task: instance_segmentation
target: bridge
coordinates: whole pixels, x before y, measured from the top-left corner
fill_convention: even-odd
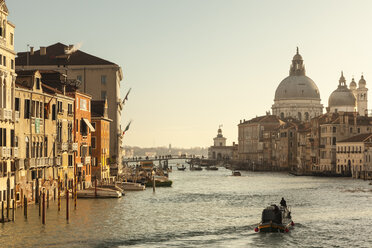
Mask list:
[[[163,156],[147,157],[140,157],[127,158],[122,160],[124,163],[135,162],[157,161],[162,162],[160,161],[171,160],[185,160],[200,159],[202,159],[194,155],[188,155],[190,156],[182,155],[178,156],[172,155],[167,155]]]

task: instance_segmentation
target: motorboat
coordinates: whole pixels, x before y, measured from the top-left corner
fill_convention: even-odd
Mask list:
[[[241,176],[241,173],[238,171],[233,171],[232,174],[232,176]]]
[[[274,204],[269,206],[264,209],[262,213],[262,217],[261,221],[255,229],[256,232],[289,232],[290,228],[295,225],[294,224],[293,220],[292,222],[291,213],[289,207],[285,206],[278,206]]]
[[[140,191],[145,190],[146,186],[139,183],[131,182],[122,182],[121,187],[125,191]]]
[[[118,198],[122,197],[122,193],[120,191],[107,188],[90,188],[86,189],[77,191],[77,198]]]
[[[204,169],[200,166],[194,166],[196,167],[192,166],[190,169],[190,170],[195,171],[201,171]]]
[[[206,170],[218,170],[218,167],[214,166],[208,166],[207,165]]]

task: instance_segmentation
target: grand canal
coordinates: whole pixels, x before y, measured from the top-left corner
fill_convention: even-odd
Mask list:
[[[41,225],[37,206],[29,206],[29,216],[26,222],[22,215],[22,209],[17,209],[15,223],[0,224],[0,247],[344,247],[348,246],[359,247],[369,247],[372,242],[372,186],[365,181],[342,178],[295,177],[284,173],[273,173],[243,172],[241,177],[232,177],[230,171],[220,168],[220,171],[173,171],[170,176],[174,183],[172,188],[158,188],[154,194],[150,188],[143,192],[129,192],[122,199],[98,200],[78,200],[78,210],[71,210],[70,222],[66,223],[64,201],[62,211],[58,213],[56,203],[52,201],[47,212],[46,226]],[[261,211],[266,205],[279,202],[282,196],[286,198],[287,204],[291,204],[295,228],[286,234],[261,234],[252,231],[260,219]]]

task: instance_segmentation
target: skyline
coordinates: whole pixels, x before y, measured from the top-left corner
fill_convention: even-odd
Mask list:
[[[297,46],[304,59],[307,75],[314,80],[319,88],[323,106],[327,108],[329,95],[336,90],[342,69],[349,85],[353,74],[358,82],[363,72],[368,88],[372,78],[371,62],[372,58],[372,35],[362,27],[370,21],[372,3],[360,0],[357,4],[346,1],[313,1],[309,3],[300,3],[296,1],[264,1],[181,1],[114,1],[112,5],[93,4],[99,1],[67,1],[60,3],[37,0],[32,2],[23,0],[15,2],[7,1],[10,12],[9,20],[16,25],[15,42],[17,52],[25,51],[28,43],[36,48],[60,42],[67,44],[83,43],[81,50],[116,63],[123,68],[124,74],[121,89],[122,98],[130,87],[132,91],[123,111],[122,128],[133,118],[133,123],[124,138],[124,145],[137,146],[174,146],[181,147],[210,146],[217,132],[218,126],[222,124],[227,143],[237,142],[239,120],[247,119],[264,114],[271,109],[276,88],[288,74],[290,64]],[[29,8],[39,9],[44,15],[35,15]],[[61,12],[46,11],[53,8]],[[88,13],[81,12],[88,9]],[[44,21],[50,19],[58,21]]]

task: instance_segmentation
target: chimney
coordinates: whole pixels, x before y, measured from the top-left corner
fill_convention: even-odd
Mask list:
[[[66,95],[66,86],[64,83],[62,86],[62,91],[63,95]]]
[[[45,56],[47,52],[46,51],[46,47],[40,47],[40,55]]]
[[[69,45],[68,48],[70,50],[75,46],[73,45]]]
[[[31,46],[30,49],[30,55],[34,55],[34,47]]]

